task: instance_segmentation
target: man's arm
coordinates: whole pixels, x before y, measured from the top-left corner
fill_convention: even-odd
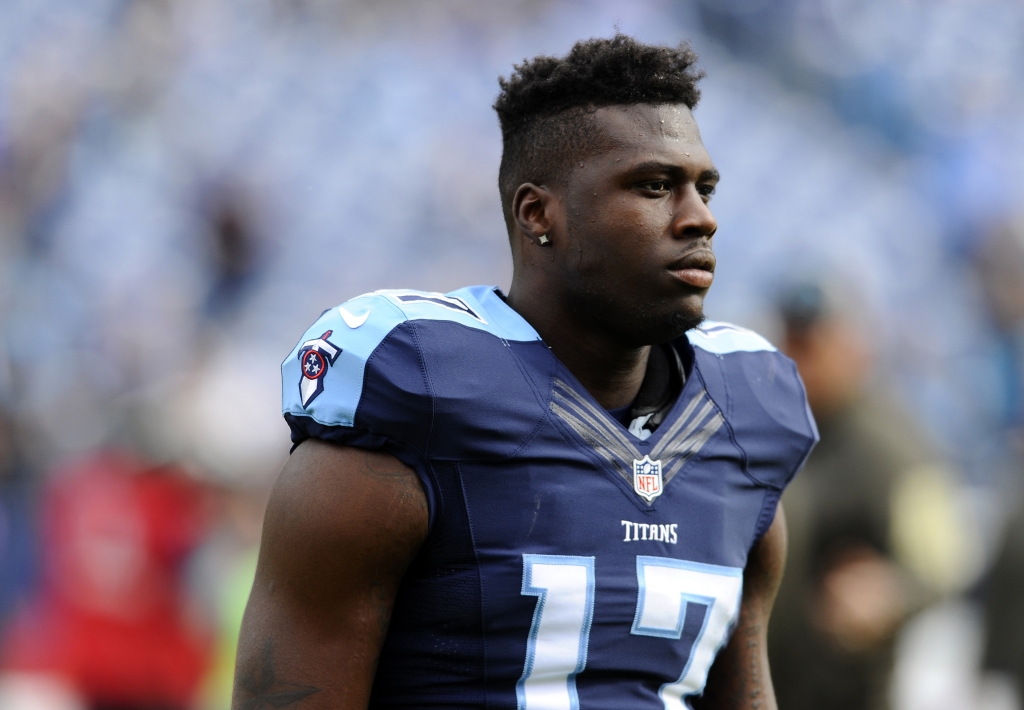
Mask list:
[[[377,662],[400,580],[427,534],[428,514],[426,498],[416,474],[390,455],[307,440],[294,451],[274,487],[267,508],[256,576],[241,627],[232,708],[237,710],[338,708],[344,710],[367,707]]]
[[[700,710],[778,710],[770,675],[767,651],[767,632],[769,618],[785,565],[787,543],[785,517],[780,503],[773,524],[751,551],[744,574],[743,598],[738,624],[728,644],[719,654],[710,671],[704,695],[694,700],[694,707]]]

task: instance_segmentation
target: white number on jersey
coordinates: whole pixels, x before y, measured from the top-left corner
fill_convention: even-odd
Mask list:
[[[662,686],[659,694],[667,710],[684,710],[683,697],[703,691],[710,668],[739,610],[742,590],[742,569],[690,562],[669,558],[637,555],[637,573],[639,593],[631,634],[677,639],[681,637],[688,604],[694,603],[706,606],[702,628],[690,651],[687,663],[677,682]]]
[[[528,641],[523,673],[517,685],[518,710],[580,710],[575,678],[586,666],[589,637],[593,615],[595,588],[595,557],[524,554],[522,594],[538,597]],[[688,603],[706,606],[702,626],[676,682],[663,685],[659,693],[666,710],[685,710],[683,697],[701,692],[712,664],[739,612],[742,589],[742,569],[642,555],[635,559],[639,592],[631,634],[678,640],[682,637]]]
[[[538,597],[528,642],[523,674],[517,685],[518,710],[578,710],[579,705],[574,678],[585,668],[594,604],[595,579],[594,570],[595,558],[555,555],[524,554],[522,594]]]

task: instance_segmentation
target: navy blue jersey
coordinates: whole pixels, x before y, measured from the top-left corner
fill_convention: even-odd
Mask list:
[[[681,394],[654,433],[642,441],[606,412],[553,355],[536,332],[489,287],[472,287],[446,294],[380,290],[325,312],[283,363],[284,411],[296,443],[312,437],[354,446],[387,450],[418,472],[430,503],[430,534],[403,580],[381,656],[371,702],[373,708],[481,707],[526,710],[689,707],[687,698],[702,692],[709,668],[738,618],[744,569],[750,549],[772,522],[781,492],[804,461],[818,436],[794,364],[753,331],[709,322],[674,343],[687,375]]]

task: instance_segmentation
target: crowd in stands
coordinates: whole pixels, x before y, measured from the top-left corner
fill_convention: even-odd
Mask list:
[[[857,708],[942,709],[967,692],[976,708],[1021,708],[1024,644],[999,619],[1024,619],[1018,503],[1024,480],[1024,266],[1024,6],[1013,0],[779,0],[504,0],[2,0],[0,28],[0,707],[66,708],[227,708],[235,635],[254,563],[263,499],[290,446],[280,414],[279,362],[321,310],[364,292],[389,286],[444,291],[475,282],[507,286],[512,272],[496,184],[501,147],[493,103],[499,77],[528,55],[565,53],[576,39],[622,31],[654,43],[692,42],[708,75],[695,116],[723,179],[713,200],[719,268],[707,307],[709,317],[759,329],[793,355],[818,394],[842,391],[815,411],[833,432],[792,501],[806,565],[790,574],[789,603],[789,629],[811,628],[833,664],[814,678],[862,678]],[[971,687],[901,693],[917,677],[900,676],[901,638],[925,609],[968,609],[975,652],[962,652]],[[870,491],[843,531],[816,529],[832,476]],[[870,470],[828,452],[859,447]],[[813,707],[833,706],[804,687],[790,691]],[[861,424],[868,410],[890,424],[883,433]],[[843,607],[850,596],[881,599],[870,609]],[[950,543],[940,550],[919,531],[934,530]]]

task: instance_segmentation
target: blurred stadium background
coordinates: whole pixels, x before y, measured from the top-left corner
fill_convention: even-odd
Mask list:
[[[228,707],[234,638],[252,571],[264,496],[288,451],[287,428],[279,417],[279,361],[321,310],[365,291],[394,286],[444,291],[475,282],[508,286],[511,272],[496,186],[501,137],[490,104],[513,63],[538,53],[563,54],[576,39],[622,31],[652,43],[692,42],[708,74],[696,117],[723,178],[716,197],[718,277],[708,302],[709,317],[754,327],[782,344],[805,292],[831,305],[814,313],[842,314],[862,352],[858,387],[886,393],[921,430],[952,496],[917,488],[890,506],[893,534],[902,541],[938,526],[918,571],[929,590],[892,624],[893,671],[882,694],[895,710],[1020,707],[1011,662],[997,663],[984,619],[1008,623],[991,602],[992,570],[1014,565],[1000,558],[1024,477],[1024,5],[1016,0],[420,0],[0,0],[0,630],[0,707],[39,710]]]

